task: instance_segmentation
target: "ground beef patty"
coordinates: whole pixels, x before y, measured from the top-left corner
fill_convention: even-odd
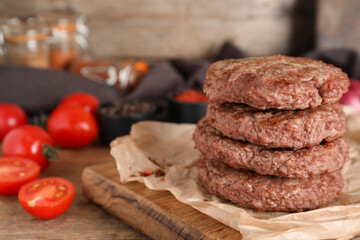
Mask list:
[[[292,110],[299,109],[313,108],[323,104],[336,102],[348,89],[350,84],[347,74],[332,65],[308,58],[292,57],[278,55],[273,56],[242,59],[232,59],[213,63],[208,69],[204,86],[204,90],[210,101],[243,103],[259,109],[267,109],[271,108]]]
[[[349,147],[345,137],[340,137],[333,141],[307,148],[303,148],[298,150],[280,149],[268,149],[264,147],[250,143],[233,140],[226,137],[210,125],[204,117],[199,122],[194,132],[193,137],[195,144],[195,148],[202,152],[207,158],[216,159],[229,165],[234,168],[238,168],[249,169],[263,175],[270,175],[294,178],[303,178],[328,172],[332,172],[341,168],[349,156]]]
[[[346,130],[345,121],[345,115],[341,105],[337,103],[321,105],[317,108],[301,110],[269,110],[261,111],[243,104],[229,103],[221,104],[213,102],[208,104],[206,116],[209,123],[215,128],[226,136],[233,139],[245,141],[264,146],[268,148],[287,148],[298,149],[317,145],[324,140],[331,141],[344,134]]]
[[[263,176],[251,171],[235,169],[217,161],[203,158],[197,163],[199,180],[209,192],[243,207],[253,208],[260,211],[286,211],[295,212],[314,209],[330,203],[338,197],[342,188],[342,177],[340,171],[336,171],[332,173],[327,173],[302,179],[290,178],[284,178],[269,176]]]

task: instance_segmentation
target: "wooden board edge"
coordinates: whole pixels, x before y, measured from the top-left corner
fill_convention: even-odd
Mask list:
[[[88,167],[83,170],[82,176],[83,188],[83,192],[86,197],[93,202],[102,206],[109,213],[119,218],[132,227],[139,230],[149,237],[156,239],[211,239],[197,229],[186,223],[176,216],[167,212],[157,205],[127,188],[124,185],[118,184],[96,172],[90,167]]]

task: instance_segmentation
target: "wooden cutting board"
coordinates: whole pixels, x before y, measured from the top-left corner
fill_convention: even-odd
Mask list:
[[[237,231],[227,226],[189,206],[178,201],[174,197],[169,191],[154,191],[147,189],[142,183],[133,182],[125,184],[121,184],[119,180],[119,175],[114,162],[110,162],[85,168],[82,175],[83,188],[85,196],[95,203],[100,205],[107,211],[118,218],[152,238],[157,239],[210,239],[214,240],[221,239],[241,239],[241,234]]]

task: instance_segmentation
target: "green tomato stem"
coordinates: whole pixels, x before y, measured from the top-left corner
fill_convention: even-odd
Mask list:
[[[56,161],[58,158],[57,149],[49,144],[44,144],[42,151],[42,155],[47,158],[50,162]]]

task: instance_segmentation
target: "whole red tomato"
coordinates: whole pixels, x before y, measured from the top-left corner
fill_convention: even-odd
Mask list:
[[[5,156],[13,156],[27,158],[35,161],[40,165],[42,170],[46,168],[49,164],[49,160],[54,160],[56,157],[56,152],[54,148],[54,142],[50,135],[45,131],[39,127],[32,125],[24,125],[16,128],[10,131],[5,137],[2,144],[2,151]]]
[[[17,194],[19,190],[22,185],[35,179],[39,176],[41,170],[39,164],[38,164],[32,160],[23,158],[15,157],[2,157],[0,160],[0,194],[7,195],[13,195]]]
[[[79,107],[73,106],[64,106],[64,105],[56,108],[50,115],[47,124],[47,129],[49,133],[54,140],[56,144],[63,147],[70,148],[76,148],[83,147],[87,145],[92,142],[98,133],[98,127],[95,118],[91,114],[87,112],[83,109]]]
[[[18,195],[18,199],[22,207],[29,213],[34,216],[44,219],[48,219],[56,217],[64,213],[70,206],[74,198],[75,188],[73,184],[69,181],[65,179],[58,177],[51,177],[49,178],[43,178],[32,181],[22,186],[19,191]]]
[[[27,118],[26,114],[23,109],[22,109],[18,106],[14,104],[8,103],[2,103],[4,104],[0,104],[0,141],[2,141],[5,136],[9,131],[18,126],[23,125],[27,123]]]
[[[78,106],[83,108],[88,112],[90,112],[95,118],[96,114],[96,110],[99,103],[99,99],[93,95],[88,93],[82,92],[77,92],[68,95],[65,97],[60,101],[59,106],[62,105],[69,105]]]

